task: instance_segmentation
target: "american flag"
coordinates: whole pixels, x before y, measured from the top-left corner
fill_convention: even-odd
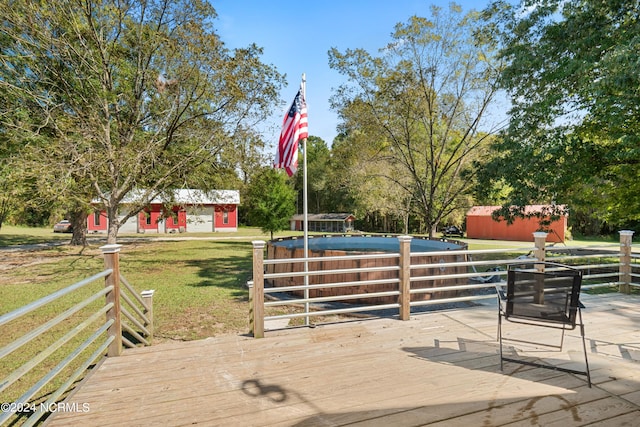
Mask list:
[[[298,164],[298,141],[308,137],[307,108],[305,100],[301,91],[299,89],[288,112],[284,117],[283,124],[275,160],[274,167],[279,168],[284,168],[289,176],[295,174]]]

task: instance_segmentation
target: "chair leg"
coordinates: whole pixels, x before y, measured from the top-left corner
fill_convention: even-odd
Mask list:
[[[499,341],[500,337],[500,323],[501,311],[501,307],[500,305],[501,303],[499,295],[497,299],[498,326],[496,340]]]
[[[588,387],[591,388],[591,381],[589,365],[588,360],[586,342],[585,337],[584,324],[583,322],[580,308],[578,308],[578,311],[580,323],[580,329],[583,346],[584,355],[585,359],[586,373],[588,383]]]
[[[502,322],[501,321],[501,317],[502,317],[500,312],[499,310],[498,317],[498,338],[500,350],[500,370],[503,371],[503,354],[502,341],[501,326]]]

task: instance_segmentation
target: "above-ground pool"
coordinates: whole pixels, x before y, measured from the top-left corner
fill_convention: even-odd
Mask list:
[[[313,237],[308,239],[308,244],[309,250],[314,251],[338,250],[348,252],[381,252],[398,253],[400,248],[398,237],[372,236],[331,236],[329,237]],[[449,241],[435,240],[414,237],[411,241],[411,252],[443,251],[448,250],[458,250],[463,248],[463,244]],[[304,240],[301,238],[284,238],[270,242],[272,245],[289,249],[304,249]]]
[[[381,253],[399,253],[400,245],[397,236],[327,236],[325,237],[309,237],[308,246],[311,257],[329,257]],[[309,285],[376,280],[380,282],[373,284],[356,284],[350,286],[309,289],[310,298],[318,297],[361,294],[399,290],[397,282],[390,281],[384,284],[385,279],[398,280],[398,270],[394,271],[369,271],[323,274],[319,275],[313,274],[309,276]],[[411,255],[411,265],[437,264],[464,261],[466,256],[455,252],[468,247],[462,242],[434,240],[415,236],[411,241],[410,251],[421,255]],[[308,263],[309,271],[326,270],[347,270],[398,265],[398,258],[393,258],[314,261]],[[267,243],[267,259],[280,259],[303,258],[304,252],[304,238],[282,238]],[[467,273],[466,267],[462,266],[411,268],[411,277],[431,276],[444,274]],[[466,284],[466,279],[434,279],[430,280],[411,280],[411,289],[428,288]],[[304,272],[304,262],[295,263],[271,264],[266,265],[266,273]],[[399,302],[396,295],[345,300],[345,302],[369,304],[386,304]],[[266,284],[273,287],[304,285],[304,277],[296,276],[271,279]],[[431,293],[416,293],[411,295],[411,300],[416,301],[457,296],[455,290]],[[451,254],[440,254],[433,256],[424,253],[450,251]],[[294,294],[301,295],[301,291]]]

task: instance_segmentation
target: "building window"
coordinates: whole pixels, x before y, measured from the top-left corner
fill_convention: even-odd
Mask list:
[[[168,218],[168,222],[170,226],[177,226],[178,224],[178,212],[176,211],[172,211],[170,217]]]
[[[146,221],[146,225],[152,225],[151,214],[150,212],[145,212]]]
[[[100,211],[96,211],[95,213],[94,211],[94,226],[100,226]]]
[[[223,224],[229,224],[229,211],[225,209],[222,214],[223,220]]]

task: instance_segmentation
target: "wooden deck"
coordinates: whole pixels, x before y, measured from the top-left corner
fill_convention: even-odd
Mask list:
[[[224,336],[194,342],[172,343],[125,351],[122,357],[107,359],[68,401],[88,411],[58,412],[48,420],[47,426],[360,426],[475,426],[530,425],[553,426],[603,425],[610,426],[637,425],[640,415],[640,297],[617,295],[583,297],[593,388],[587,388],[586,377],[506,362],[504,373],[500,368],[496,338],[497,313],[493,305],[413,315],[412,320],[376,319],[305,328],[267,332],[264,340],[243,336]],[[563,352],[529,348],[510,342],[507,346],[518,355],[536,357],[552,364],[584,366],[578,331],[568,331]],[[558,339],[557,330],[519,327],[507,322],[504,329],[509,334],[549,340],[549,334]]]

